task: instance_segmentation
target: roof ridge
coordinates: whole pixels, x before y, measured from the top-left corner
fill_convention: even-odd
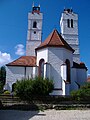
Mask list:
[[[41,45],[34,50],[42,49],[44,47],[50,47],[48,46],[53,47],[63,47],[73,52],[75,51],[72,49],[72,48],[64,39],[55,28],[52,32],[42,44],[41,42]]]
[[[62,43],[65,44],[67,44],[65,45],[74,51],[72,52],[76,51],[66,42],[68,41],[64,41],[66,40],[62,37],[62,35],[58,33],[58,34],[60,38]],[[57,30],[57,32],[58,32],[58,31]]]
[[[51,37],[48,43],[48,45],[51,41],[51,40],[53,37],[55,30],[51,33]]]
[[[56,30],[57,33],[60,41],[62,42],[63,45],[62,39],[61,41],[60,39],[63,37],[59,35],[61,34]]]
[[[22,56],[21,56],[13,61],[11,61],[14,62],[21,58]],[[10,63],[11,63],[11,62]]]

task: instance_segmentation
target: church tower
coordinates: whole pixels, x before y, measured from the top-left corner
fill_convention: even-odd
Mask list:
[[[28,28],[27,35],[26,50],[26,56],[35,56],[35,48],[36,48],[41,44],[42,34],[42,25],[43,15],[40,11],[40,5],[37,7],[36,8],[33,4],[32,8],[32,12],[28,13]]]
[[[62,36],[66,41],[75,51],[73,55],[73,61],[79,63],[80,63],[80,58],[79,47],[78,32],[78,15],[73,12],[72,9],[64,9],[64,13],[63,11],[60,22],[61,30],[61,34]]]

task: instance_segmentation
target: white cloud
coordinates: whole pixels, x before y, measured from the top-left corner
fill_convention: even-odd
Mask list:
[[[20,55],[21,56],[25,54],[24,45],[23,44],[19,44],[15,46],[16,52],[15,53],[16,55]]]
[[[10,54],[6,53],[2,53],[0,50],[0,66],[2,66],[12,61],[11,58]]]

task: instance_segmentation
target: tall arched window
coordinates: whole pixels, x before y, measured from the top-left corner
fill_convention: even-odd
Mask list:
[[[33,28],[37,28],[37,22],[35,20],[33,23]]]
[[[12,86],[12,93],[15,89],[16,83],[13,83]]]
[[[39,76],[44,77],[44,59],[41,59],[39,62]]]
[[[70,29],[70,21],[71,20],[67,19],[67,25]]]
[[[71,19],[71,28],[73,28],[73,19]]]
[[[66,63],[67,69],[66,68],[67,72],[67,82],[71,83],[70,72],[70,62],[67,58],[65,62]]]

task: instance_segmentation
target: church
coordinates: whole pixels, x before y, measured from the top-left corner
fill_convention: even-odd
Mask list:
[[[80,88],[80,86],[84,84],[87,79],[87,68],[84,63],[81,63],[80,60],[79,44],[78,33],[78,14],[74,13],[72,9],[64,9],[64,10],[61,15],[60,23],[61,33],[55,29],[51,31],[51,34],[42,43],[42,30],[43,14],[40,10],[40,6],[32,6],[32,11],[28,13],[28,28],[27,32],[26,51],[26,56],[22,56],[14,61],[6,65],[6,84],[5,86],[7,90],[12,91],[12,87],[14,83],[18,80],[21,80],[23,78],[33,78],[36,76],[40,76],[46,78],[52,79],[54,84],[54,88],[52,93],[49,94],[52,95],[69,95],[72,90],[76,90]]]

